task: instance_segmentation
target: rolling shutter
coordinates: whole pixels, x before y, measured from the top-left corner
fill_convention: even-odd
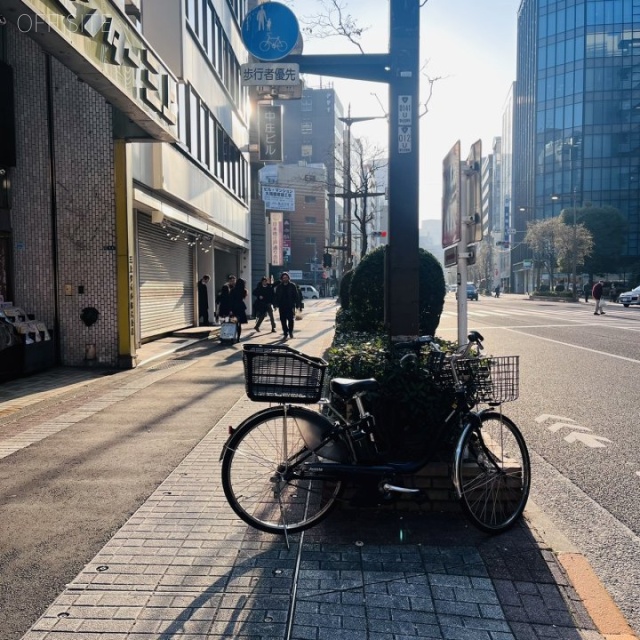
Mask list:
[[[140,336],[142,340],[193,325],[194,319],[193,248],[181,237],[175,241],[170,240],[162,226],[153,224],[148,216],[138,213],[138,278],[140,321]]]

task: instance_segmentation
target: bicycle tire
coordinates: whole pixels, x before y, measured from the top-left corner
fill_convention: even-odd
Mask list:
[[[319,456],[307,449],[302,433],[323,433],[332,428],[331,422],[318,413],[302,407],[287,407],[287,455],[283,455],[284,406],[267,409],[251,417],[238,428],[226,444],[222,459],[222,486],[229,505],[242,520],[256,529],[273,534],[295,533],[313,526],[328,516],[342,492],[342,481],[335,479],[315,476],[296,476],[295,464],[287,466],[286,461],[292,461],[303,454],[309,462],[319,461]]]
[[[524,438],[513,421],[496,411],[486,411],[478,416],[479,420],[470,421],[465,427],[457,445],[454,466],[454,483],[458,490],[463,511],[475,526],[483,531],[494,534],[503,532],[513,526],[523,513],[529,496],[531,477],[530,459]]]

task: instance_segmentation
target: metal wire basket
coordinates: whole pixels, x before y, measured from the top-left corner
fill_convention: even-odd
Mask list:
[[[306,404],[318,402],[321,398],[327,362],[320,358],[308,356],[292,348],[282,345],[245,344],[243,352],[246,393],[251,400],[259,402],[276,402],[281,403],[292,402]]]
[[[461,359],[454,361],[458,380],[463,383],[470,399],[478,403],[502,403],[516,400],[519,395],[519,356],[502,356],[500,357],[482,357],[466,359]],[[452,361],[448,360],[438,373],[437,382],[444,387],[454,387],[454,381],[451,369]]]

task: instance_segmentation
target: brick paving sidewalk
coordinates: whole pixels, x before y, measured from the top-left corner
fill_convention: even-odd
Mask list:
[[[281,538],[254,531],[235,517],[222,494],[218,459],[226,436],[226,424],[236,424],[257,408],[243,396],[65,590],[23,640],[219,638],[370,640],[417,638],[499,640],[600,638],[550,553],[542,550],[525,525],[495,539],[471,530],[459,515],[393,511],[384,509],[338,511],[318,527],[292,537],[289,551]]]
[[[261,407],[243,396],[64,590],[22,640],[156,640],[233,638],[271,640],[403,640],[409,638],[484,640],[602,640],[551,552],[525,522],[503,535],[491,538],[470,527],[460,514],[384,508],[338,510],[316,528],[290,537],[290,549],[282,538],[255,531],[238,519],[225,501],[221,486],[219,457],[230,425],[235,425]],[[333,333],[309,317],[292,345],[308,353],[324,353]]]

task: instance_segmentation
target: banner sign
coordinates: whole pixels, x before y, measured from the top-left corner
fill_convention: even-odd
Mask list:
[[[270,217],[271,219],[271,264],[274,266],[282,266],[283,262],[283,248],[282,244],[283,236],[283,212],[272,212]]]
[[[291,257],[291,229],[289,220],[284,220],[283,225],[283,253],[285,258],[285,262],[289,262]]]
[[[457,244],[460,240],[461,173],[460,160],[460,141],[458,140],[443,161],[443,190],[442,213],[442,246],[445,248]]]
[[[282,120],[282,106],[274,106],[260,105],[258,114],[259,126],[259,160],[264,161],[270,161],[283,162]]]
[[[275,86],[284,86],[298,84],[300,80],[299,75],[299,64],[271,63],[261,62],[263,63],[249,63],[241,65],[242,79],[242,83],[246,86],[260,86],[264,85]]]
[[[262,186],[262,198],[265,204],[265,209],[275,209],[281,211],[295,211],[295,189],[284,188],[273,186]]]

